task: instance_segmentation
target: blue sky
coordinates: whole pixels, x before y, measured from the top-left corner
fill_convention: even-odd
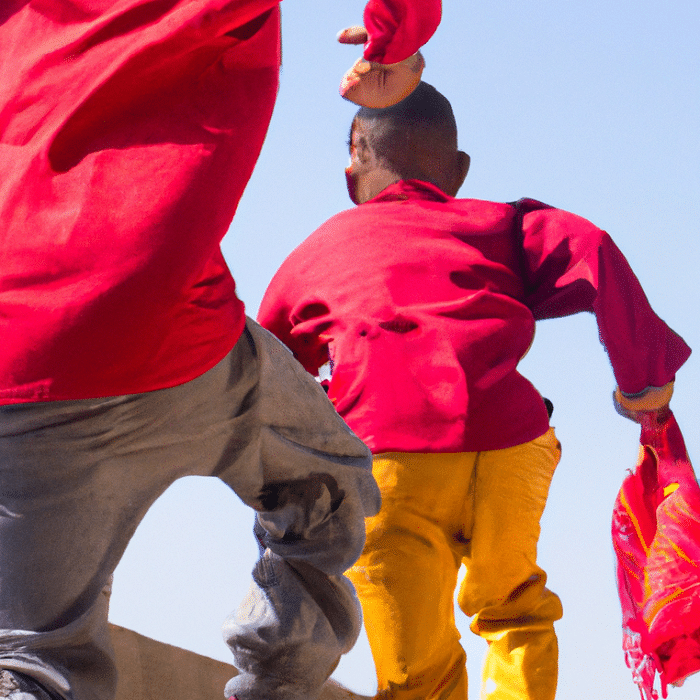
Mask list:
[[[699,270],[700,262],[700,6],[688,0],[590,1],[584,3],[445,0],[442,26],[424,50],[427,66],[424,76],[452,101],[459,128],[460,147],[472,155],[472,168],[460,196],[503,201],[529,196],[582,215],[610,233],[630,261],[656,311],[696,350],[679,374],[672,406],[685,435],[690,455],[700,468]],[[625,473],[636,462],[638,429],[614,413],[610,396],[615,383],[592,316],[582,316],[540,323],[535,343],[520,368],[555,405],[553,422],[564,449],[542,524],[540,563],[549,573],[549,584],[563,599],[565,615],[557,628],[560,640],[560,697],[564,700],[636,700],[638,696],[620,648],[620,610],[615,587],[610,532],[611,508]],[[223,248],[250,314],[254,316],[267,284],[284,257],[330,215],[350,206],[342,173],[347,161],[346,137],[354,109],[336,94],[340,76],[359,54],[357,48],[335,44],[336,31],[361,20],[362,1],[283,0],[283,66],[279,99],[263,152]],[[134,538],[116,574],[111,620],[161,640],[224,660],[230,660],[219,634],[220,623],[245,593],[256,552],[250,532],[253,515],[216,480],[190,478],[175,484],[152,509]],[[373,667],[364,641],[342,663],[336,677],[357,691],[371,694],[374,688]],[[469,658],[471,700],[477,699],[483,643],[469,632],[467,619],[458,619]],[[700,694],[699,676],[669,694],[680,700],[695,700]]]

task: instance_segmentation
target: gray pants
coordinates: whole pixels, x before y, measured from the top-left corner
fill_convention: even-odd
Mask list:
[[[371,473],[371,455],[336,414],[323,391],[272,336],[249,319],[246,331],[230,354],[209,372],[181,386],[140,394],[99,399],[0,406],[0,668],[19,671],[37,680],[56,696],[70,700],[109,700],[114,694],[115,672],[107,630],[107,598],[102,592],[143,515],[174,480],[187,475],[214,475],[230,486],[243,501],[257,511],[257,529],[263,555],[254,570],[250,593],[240,608],[225,624],[225,636],[241,674],[229,683],[225,692],[242,700],[313,699],[343,653],[353,645],[360,628],[359,604],[344,572],[360,554],[364,540],[364,517],[379,510],[379,494]]]

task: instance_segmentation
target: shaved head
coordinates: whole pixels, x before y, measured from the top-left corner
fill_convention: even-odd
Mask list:
[[[469,156],[458,150],[456,121],[449,101],[431,85],[421,82],[411,95],[395,105],[382,109],[360,108],[353,119],[349,140],[351,163],[346,172],[350,197],[357,204],[372,198],[392,183],[402,180],[418,180],[431,183],[451,196],[455,196],[466,176],[469,166]]]
[[[456,123],[450,102],[431,85],[425,82],[420,82],[418,86],[410,95],[400,102],[387,108],[375,109],[363,107],[358,110],[355,118],[365,121],[393,125],[403,128],[418,128],[427,131],[437,131],[447,138],[452,137],[456,139],[457,131]]]
[[[367,189],[367,196],[376,192],[378,187],[392,181],[415,179],[431,183],[454,197],[461,186],[469,166],[469,157],[458,150],[456,121],[449,101],[431,85],[421,82],[411,95],[395,105],[385,108],[377,109],[361,107],[353,119],[350,135],[351,161],[355,151],[355,165],[345,172],[350,176],[359,172],[361,186],[369,181],[361,178],[368,172],[372,174],[372,181]],[[352,201],[361,201],[366,195],[355,190]]]
[[[432,86],[422,81],[411,95],[395,105],[383,109],[360,108],[355,116],[355,121],[359,120],[368,126],[369,140],[377,155],[400,172],[406,168],[410,159],[415,159],[418,151],[426,148],[449,152],[457,149],[457,125],[450,102]]]

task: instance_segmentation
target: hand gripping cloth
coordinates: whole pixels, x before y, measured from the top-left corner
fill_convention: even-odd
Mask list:
[[[686,451],[682,434],[671,412],[663,423],[648,421],[642,424],[640,459],[634,471],[625,478],[615,503],[612,524],[612,536],[617,562],[617,579],[623,619],[623,648],[626,661],[640,690],[642,700],[658,700],[658,693],[654,688],[656,674],[659,674],[662,697],[667,698],[667,685],[680,686],[688,676],[700,670],[700,489]]]

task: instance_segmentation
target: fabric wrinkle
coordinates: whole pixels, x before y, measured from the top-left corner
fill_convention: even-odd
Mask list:
[[[364,542],[364,513],[377,511],[380,497],[370,470],[370,452],[339,420],[324,391],[271,335],[249,320],[248,330],[227,358],[201,377],[177,387],[125,397],[0,407],[0,496],[6,509],[20,517],[0,519],[0,534],[5,542],[0,559],[0,620],[27,618],[25,628],[0,630],[0,667],[27,674],[65,700],[109,700],[113,689],[114,669],[107,627],[105,587],[136,526],[151,505],[175,479],[188,475],[217,476],[257,512],[261,559],[254,572],[250,595],[236,618],[226,623],[232,652],[244,671],[234,683],[239,699],[314,697],[337,661],[356,641],[362,615],[353,588],[342,573],[360,553]],[[8,565],[29,548],[41,568],[38,577]],[[27,512],[44,514],[39,528]],[[56,439],[62,443],[60,454],[54,448]]]

